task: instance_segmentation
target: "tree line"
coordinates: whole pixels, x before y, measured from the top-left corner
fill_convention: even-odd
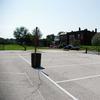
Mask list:
[[[16,39],[13,38],[9,39],[5,39],[1,37],[0,38],[0,45],[2,45],[2,46],[6,44],[17,44],[23,46],[26,51],[26,47],[27,45],[30,46],[34,46],[35,44],[34,45],[35,38],[36,28],[32,30],[34,31],[30,32],[29,32],[27,28],[22,26],[23,27],[18,27],[14,30],[13,34],[15,38]],[[54,41],[55,37],[55,35],[54,34],[50,34],[45,37],[47,38],[40,38],[42,37],[42,33],[38,27],[38,37],[37,35],[38,41],[38,45],[41,47],[50,47],[50,45],[52,45]],[[91,44],[97,46],[97,45],[100,46],[100,33],[96,33],[98,34],[95,34],[91,41]],[[59,31],[58,36],[61,36],[59,35],[65,32],[60,32]]]
[[[17,44],[23,46],[26,51],[26,47],[27,45],[30,46],[34,46],[35,45],[35,41],[36,35],[35,37],[36,33],[35,35],[36,31],[36,28],[31,31],[33,32],[29,32],[29,30],[25,27],[21,26],[23,27],[18,27],[14,30],[13,34],[14,38],[9,39],[5,39],[1,37],[0,38],[0,44],[4,45],[7,44]],[[52,43],[54,41],[55,35],[53,34],[47,35],[46,38],[40,38],[42,37],[42,33],[38,27],[38,37],[37,35],[38,40],[39,41],[37,41],[39,46],[44,47],[49,47]]]

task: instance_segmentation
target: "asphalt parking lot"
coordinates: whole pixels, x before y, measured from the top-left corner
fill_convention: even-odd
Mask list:
[[[0,51],[0,100],[100,100],[100,56],[95,54],[86,54],[82,51],[70,51],[52,50],[44,50],[46,51],[42,51],[42,57],[41,66],[45,68],[44,70],[40,70],[32,69],[31,66],[31,51],[25,51],[27,52],[19,51],[5,51],[7,52]]]

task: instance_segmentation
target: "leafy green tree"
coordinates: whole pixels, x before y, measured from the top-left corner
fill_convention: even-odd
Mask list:
[[[30,33],[28,31],[25,27],[20,27],[16,28],[16,30],[14,32],[14,36],[16,39],[18,44],[24,47],[24,50],[26,50],[26,43],[27,45],[26,41],[28,40],[27,37],[28,37]]]
[[[55,36],[54,34],[50,34],[49,36],[48,34],[46,38],[48,46],[52,45],[52,44],[54,40]]]
[[[80,46],[80,40],[75,40],[77,39],[73,40],[71,44],[75,46]]]
[[[3,44],[5,41],[5,39],[0,37],[0,44]]]
[[[100,33],[98,33],[94,35],[91,42],[92,42],[92,45],[99,46],[100,46]]]
[[[0,38],[0,50],[4,50],[5,39],[1,37]]]
[[[47,47],[48,46],[47,43],[47,39],[40,39],[40,41],[39,42],[41,47]]]
[[[6,40],[5,38],[5,44],[15,44],[16,42],[16,40],[12,38],[9,39],[8,37]]]
[[[58,36],[59,36],[66,33],[64,31],[60,31],[59,33],[58,31]]]
[[[38,27],[36,27],[32,32],[33,37],[37,37],[39,40],[42,36],[42,33]],[[36,33],[37,33],[37,34],[36,35]]]

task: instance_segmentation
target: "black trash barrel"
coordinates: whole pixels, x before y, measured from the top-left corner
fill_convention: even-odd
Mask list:
[[[31,64],[32,68],[40,68],[41,66],[41,53],[31,53]]]

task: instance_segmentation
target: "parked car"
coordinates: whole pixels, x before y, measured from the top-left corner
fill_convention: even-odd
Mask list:
[[[68,45],[64,47],[64,50],[79,50],[81,48],[78,46]]]

